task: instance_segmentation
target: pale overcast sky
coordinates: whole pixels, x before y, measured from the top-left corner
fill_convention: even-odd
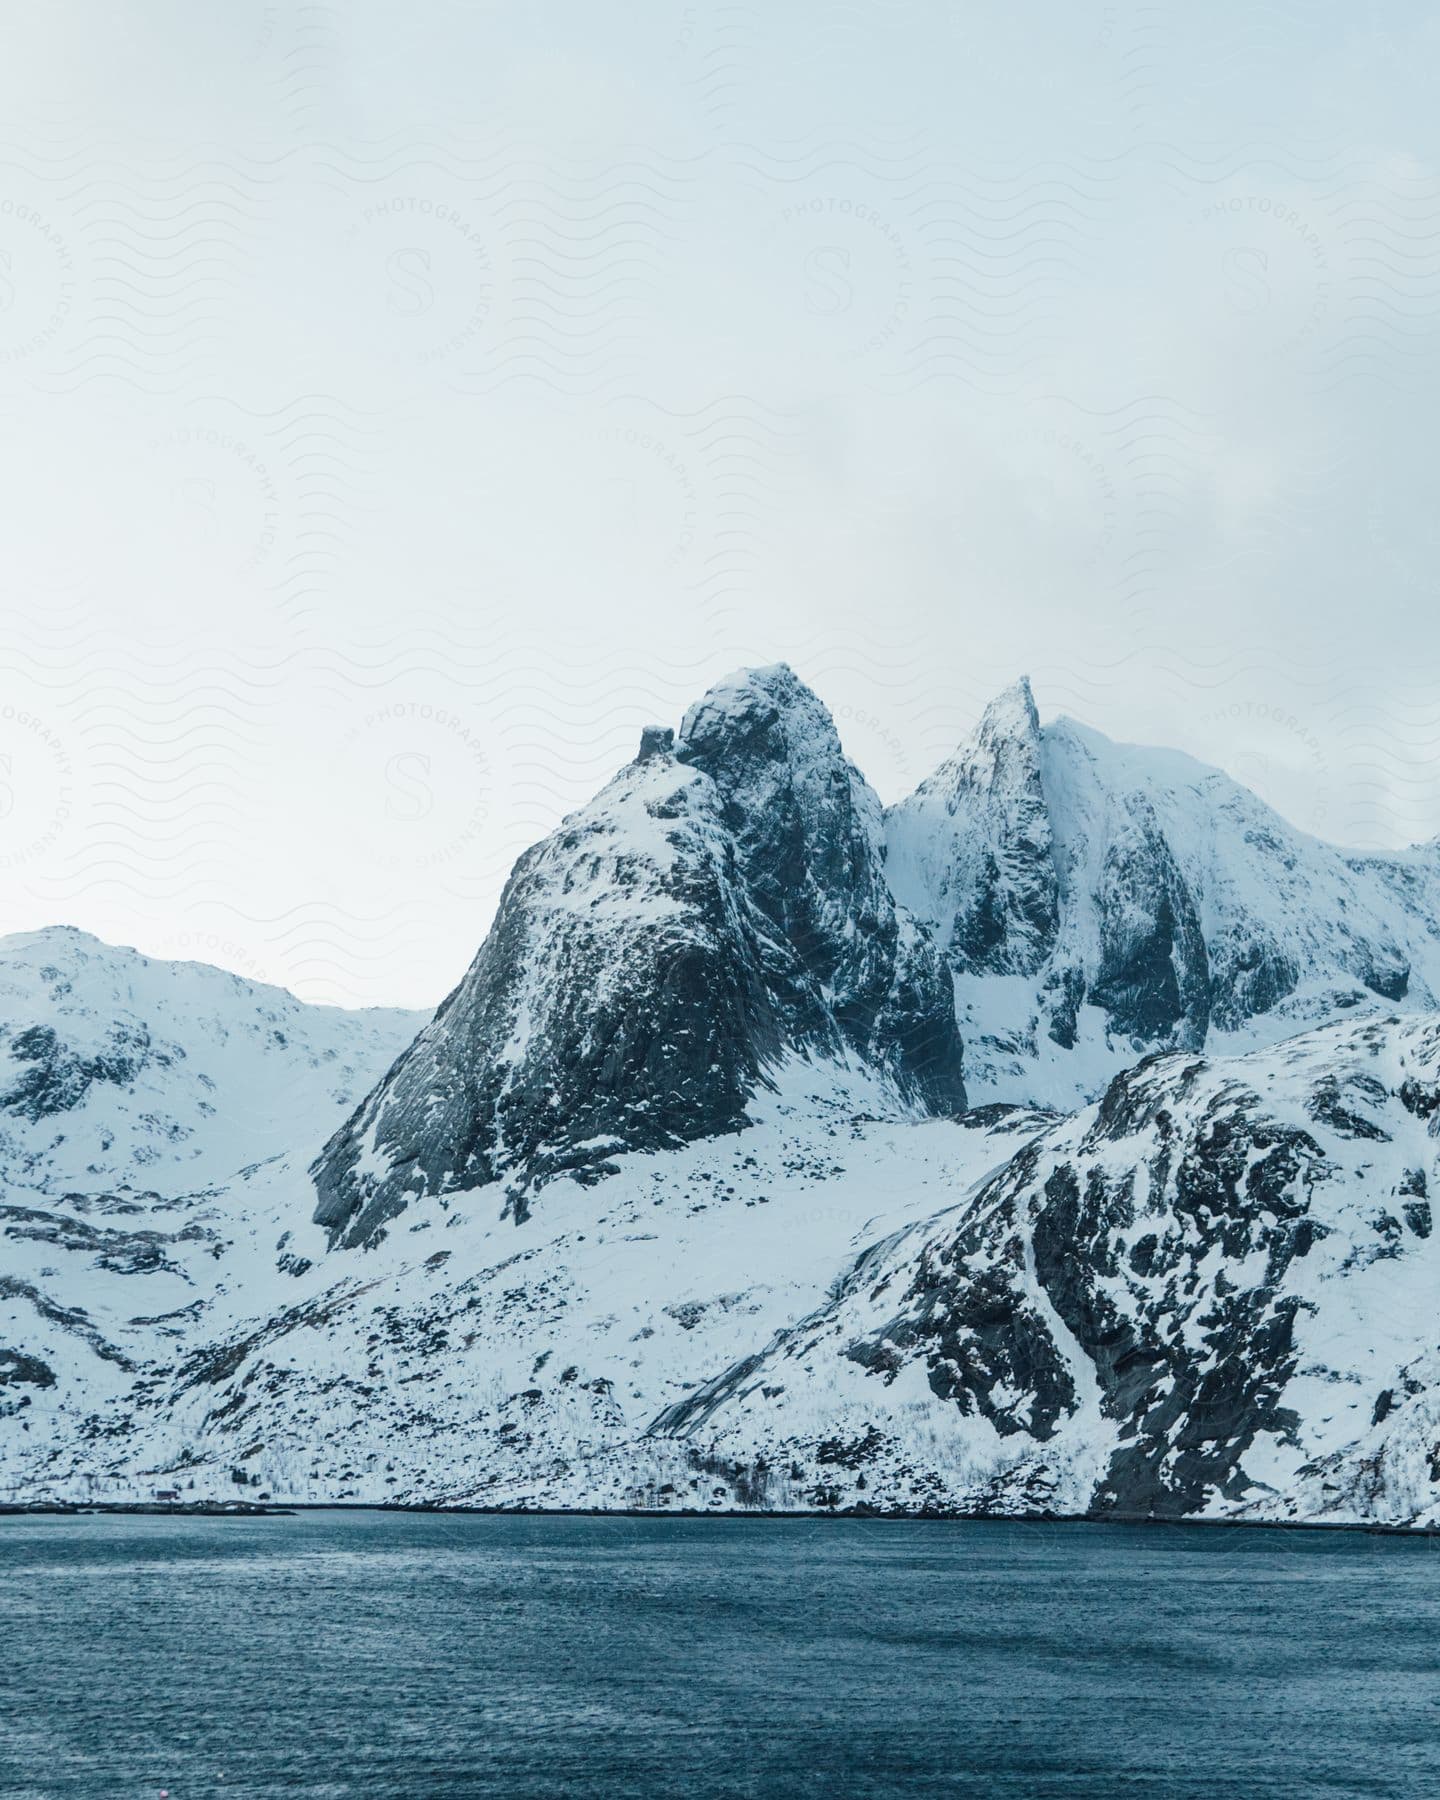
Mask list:
[[[946,756],[992,692],[1029,670],[1043,715],[1067,712],[1116,737],[1174,745],[1231,770],[1305,828],[1351,845],[1394,846],[1440,832],[1440,463],[1433,445],[1440,374],[1440,20],[1413,5],[745,4],[514,5],[70,0],[4,8],[0,98],[0,488],[6,521],[0,764],[0,929],[68,922],[159,955],[195,955],[343,1003],[437,1001],[474,953],[513,858],[629,758],[642,722],[667,719],[734,665],[787,657],[833,707],[849,752],[890,800]]]

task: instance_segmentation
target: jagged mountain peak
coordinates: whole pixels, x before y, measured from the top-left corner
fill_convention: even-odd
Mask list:
[[[1299,830],[1232,777],[1180,751],[1123,744],[1068,716],[1040,726],[1028,684],[1017,683],[996,699],[962,747],[886,817],[890,878],[897,896],[931,929],[954,970],[973,1090],[997,1099],[1077,1105],[1147,1046],[1198,1047],[1216,1030],[1264,1043],[1356,1002],[1429,1001],[1440,982],[1440,938],[1435,871],[1421,852],[1366,857],[1342,851]]]
[[[878,1078],[899,1106],[929,1113],[956,1111],[965,1101],[951,978],[935,946],[894,901],[885,879],[880,803],[844,757],[830,713],[785,664],[728,676],[688,711],[673,743],[665,727],[646,727],[638,756],[600,794],[516,863],[490,935],[438,1016],[316,1161],[317,1218],[338,1242],[366,1243],[413,1199],[505,1183],[507,1210],[525,1219],[534,1192],[562,1173],[588,1182],[612,1171],[618,1151],[661,1149],[749,1124],[748,1101],[788,1057],[819,1059]]]
[[[1030,678],[1023,675],[990,700],[974,730],[960,743],[955,752],[921,783],[915,793],[891,811],[897,814],[923,798],[942,801],[951,812],[960,804],[962,795],[982,782],[991,782],[1004,770],[1023,783],[1038,782],[1041,727]]]
[[[686,720],[706,711],[744,713],[758,701],[787,707],[798,703],[826,710],[812,689],[802,681],[788,662],[782,660],[767,665],[746,665],[730,672],[712,683],[706,693],[687,710]]]
[[[893,923],[894,905],[883,870],[882,812],[876,796],[846,757],[830,711],[785,663],[728,676],[687,712],[676,745],[677,758],[705,772],[715,783],[748,885],[777,936],[796,946],[802,963],[828,985],[835,976],[832,955],[865,954],[867,940]],[[860,935],[840,931],[839,914],[855,913]]]
[[[951,765],[971,787],[985,781],[997,796],[1007,797],[1014,824],[1023,832],[1029,808],[1043,804],[1042,731],[1029,677],[1023,677],[989,703],[972,740]]]
[[[675,742],[676,756],[705,768],[733,794],[740,795],[744,783],[757,769],[786,767],[792,780],[833,779],[835,769],[851,770],[829,707],[785,662],[737,670],[713,684],[703,697],[687,709]]]
[[[825,1055],[853,1056],[884,1071],[905,1098],[931,1111],[951,1111],[962,1102],[959,1037],[950,1031],[953,1003],[943,957],[895,898],[885,869],[884,813],[878,798],[846,756],[830,710],[787,664],[781,663],[728,676],[685,715],[675,754],[710,774],[722,799],[722,815],[733,834],[742,884],[761,920],[766,946],[784,946],[780,958],[766,951],[767,977],[787,1018],[789,1040]]]
[[[1030,675],[1023,674],[994,697],[985,709],[980,729],[983,736],[988,725],[993,732],[1008,727],[1032,735],[1039,731],[1039,718]]]
[[[864,783],[846,757],[832,715],[818,696],[784,663],[739,670],[719,681],[685,713],[675,745],[677,757],[707,770],[733,804],[761,806],[782,790],[811,805],[823,806],[832,788]]]
[[[1029,680],[1023,677],[991,702],[972,737],[918,790],[886,815],[888,865],[895,894],[930,929],[957,973],[1031,974],[1041,965],[1054,942],[1058,921],[1058,881],[1052,853],[1052,830],[1043,777],[1041,729]]]

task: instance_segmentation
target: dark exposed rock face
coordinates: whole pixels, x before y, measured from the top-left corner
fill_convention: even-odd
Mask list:
[[[880,1332],[850,1343],[843,1354],[871,1371],[892,1378],[909,1358],[923,1358],[930,1390],[965,1414],[983,1416],[1003,1438],[1025,1433],[1043,1441],[1053,1436],[1057,1423],[1073,1411],[1078,1398],[1071,1373],[1057,1349],[1042,1311],[1015,1293],[1015,1266],[1023,1261],[1023,1248],[1011,1230],[996,1245],[996,1219],[976,1216],[967,1221],[949,1241],[924,1246],[902,1297],[900,1314]],[[1032,1166],[1027,1151],[1016,1160],[1023,1169]]]
[[[388,1076],[326,1147],[314,1169],[318,1221],[349,1242],[363,1242],[414,1195],[472,1188],[516,1172],[515,1209],[523,1214],[528,1187],[568,1168],[593,1168],[620,1147],[653,1148],[743,1125],[747,1096],[781,1045],[762,977],[758,931],[738,886],[712,783],[666,756],[654,756],[622,773],[596,804],[521,858],[505,890],[494,926],[464,980]]]
[[[40,1388],[51,1388],[56,1384],[53,1370],[40,1359],[19,1350],[0,1346],[0,1387],[28,1385]]]
[[[1300,978],[1299,963],[1259,930],[1238,921],[1216,932],[1207,948],[1210,971],[1210,1019],[1219,1029],[1237,1030],[1250,1019],[1270,1011],[1295,990]]]
[[[1368,988],[1385,999],[1398,1002],[1408,995],[1411,973],[1409,964],[1399,951],[1392,950],[1387,952],[1383,949],[1374,950],[1357,972]]]
[[[886,1078],[901,1101],[933,1113],[963,1108],[959,1040],[944,959],[891,898],[883,877],[876,800],[844,758],[831,719],[817,700],[784,666],[724,682],[688,714],[673,751],[659,732],[647,732],[640,757],[594,802],[520,860],[507,886],[494,927],[459,989],[316,1162],[317,1220],[347,1244],[365,1241],[417,1193],[444,1194],[508,1178],[511,1210],[523,1218],[533,1190],[561,1171],[598,1176],[616,1150],[660,1148],[745,1125],[749,1096],[788,1052],[860,1063]]]
[[[720,796],[722,820],[733,839],[740,883],[762,922],[766,983],[778,1010],[783,1038],[823,1054],[848,1052],[889,1074],[903,1094],[931,1112],[955,1112],[964,1106],[951,984],[945,964],[926,934],[897,906],[886,881],[878,800],[843,754],[830,714],[786,666],[721,685],[686,715],[677,747],[678,758],[710,775]]]
[[[1440,1026],[1393,1020],[1324,1028],[1272,1050],[1214,1065],[1190,1054],[1157,1053],[1115,1079],[1099,1104],[1037,1138],[948,1215],[867,1250],[828,1305],[661,1417],[657,1435],[702,1435],[724,1455],[818,1464],[808,1431],[818,1391],[840,1393],[847,1430],[876,1434],[871,1484],[894,1495],[915,1475],[916,1445],[944,1435],[941,1420],[913,1424],[915,1376],[973,1432],[958,1502],[983,1508],[994,1489],[985,1467],[1024,1471],[1020,1494],[1069,1488],[1072,1507],[1166,1517],[1269,1501],[1271,1470],[1300,1467],[1290,1494],[1313,1482],[1318,1506],[1373,1461],[1401,1466],[1401,1504],[1417,1505],[1413,1468],[1433,1429],[1434,1387],[1414,1378],[1415,1338],[1402,1325],[1388,1354],[1354,1341],[1355,1319],[1370,1308],[1408,1317],[1427,1288],[1428,1178],[1440,1112],[1421,1103],[1440,1067]],[[862,1370],[868,1394],[838,1378],[843,1365]],[[1395,1435],[1372,1445],[1359,1441],[1367,1422]],[[1316,1380],[1338,1384],[1343,1398],[1317,1400]]]
[[[891,878],[898,896],[931,928],[956,971],[977,974],[1034,974],[1054,948],[1059,922],[1059,892],[1051,823],[1041,775],[1041,731],[1030,684],[1024,680],[1000,696],[986,712],[974,739],[886,818]]]
[[[1196,905],[1151,810],[1138,800],[1127,828],[1107,847],[1097,896],[1100,956],[1088,993],[1089,1000],[1107,1013],[1113,1029],[1142,1043],[1169,1042],[1188,1048],[1203,1044],[1209,1024],[1210,999],[1208,957]]]
[[[1315,1225],[1307,1219],[1306,1186],[1325,1165],[1321,1149],[1307,1135],[1217,1099],[1183,1137],[1163,1103],[1177,1063],[1169,1057],[1118,1079],[1107,1096],[1106,1109],[1072,1155],[1047,1154],[1045,1143],[1023,1150],[980,1197],[953,1237],[925,1245],[895,1320],[846,1351],[852,1359],[882,1368],[887,1358],[922,1356],[933,1393],[989,1420],[1003,1437],[1022,1432],[1044,1444],[1077,1410],[1080,1401],[1069,1348],[1026,1286],[1027,1257],[1043,1297],[1092,1368],[1104,1414],[1118,1424],[1119,1443],[1092,1501],[1099,1509],[1176,1516],[1198,1509],[1209,1489],[1242,1495],[1238,1465],[1259,1431],[1284,1432],[1294,1420],[1279,1400],[1296,1364],[1292,1327],[1299,1298],[1283,1293],[1285,1271],[1315,1242]],[[1252,1287],[1206,1287],[1202,1267],[1218,1253],[1232,1266],[1262,1256],[1265,1276]],[[1140,1134],[1148,1141],[1145,1166],[1115,1169],[1113,1149]],[[1163,1215],[1154,1206],[1157,1183],[1170,1201]]]
[[[659,726],[648,726],[642,730],[640,746],[636,760],[643,763],[669,752],[674,748],[674,732],[672,728]]]
[[[34,1122],[79,1106],[94,1083],[121,1085],[132,1082],[151,1054],[151,1039],[142,1028],[112,1027],[104,1049],[89,1055],[78,1053],[61,1040],[52,1026],[35,1025],[18,1032],[9,1043],[10,1054],[22,1067],[0,1099],[0,1108]]]
[[[1292,1326],[1302,1298],[1283,1290],[1293,1260],[1309,1255],[1320,1229],[1308,1211],[1309,1188],[1326,1170],[1325,1154],[1306,1132],[1251,1112],[1255,1095],[1235,1088],[1213,1095],[1182,1135],[1172,1114],[1161,1107],[1145,1125],[1152,1144],[1147,1167],[1110,1175],[1103,1161],[1061,1164],[1050,1173],[1032,1231],[1035,1269],[1060,1318],[1095,1366],[1105,1414],[1119,1422],[1119,1444],[1093,1500],[1097,1508],[1172,1517],[1196,1510],[1211,1491],[1241,1500],[1248,1488],[1239,1464],[1259,1433],[1290,1434],[1298,1420],[1280,1400],[1298,1362]],[[1233,1269],[1264,1259],[1261,1279],[1243,1283],[1224,1275],[1207,1285],[1204,1265],[1217,1254]],[[1093,1154],[1134,1134],[1132,1124],[1117,1130],[1102,1120],[1081,1147]],[[1174,1067],[1170,1061],[1114,1086],[1155,1090]],[[1172,1199],[1163,1230],[1149,1229],[1156,1185]],[[1193,1335],[1173,1329],[1178,1320],[1194,1321]]]

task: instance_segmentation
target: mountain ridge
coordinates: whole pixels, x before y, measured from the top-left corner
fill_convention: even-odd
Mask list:
[[[885,810],[846,755],[829,712],[785,664],[727,676],[516,865],[495,922],[464,979],[432,1017],[326,1011],[200,965],[160,965],[69,932],[0,941],[0,1481],[27,1495],[145,1499],[158,1483],[205,1495],[519,1506],[987,1512],[1122,1511],[1172,1516],[1440,1521],[1440,1378],[1431,1200],[1440,1171],[1440,843],[1384,858],[1349,855],[1297,831],[1221,772],[1040,718],[1028,682],[1015,683],[917,793]]]

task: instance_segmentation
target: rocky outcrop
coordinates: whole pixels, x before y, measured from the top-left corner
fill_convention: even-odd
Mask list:
[[[520,860],[506,888],[494,927],[462,983],[413,1046],[322,1153],[314,1168],[318,1219],[338,1242],[363,1243],[413,1199],[507,1182],[506,1207],[523,1219],[536,1190],[561,1172],[596,1179],[620,1150],[656,1150],[746,1125],[748,1097],[788,1055],[850,1063],[882,1079],[900,1105],[931,1114],[964,1106],[960,1045],[944,959],[892,899],[884,878],[878,802],[843,755],[830,714],[784,665],[735,676],[689,711],[673,746],[660,729],[647,730],[640,755],[596,800]]]
[[[1105,848],[1094,900],[1098,952],[1084,996],[1106,1014],[1111,1030],[1138,1043],[1172,1043],[1189,1048],[1205,1043],[1211,1004],[1208,955],[1196,903],[1149,804],[1136,795]]]
[[[28,1385],[40,1388],[51,1388],[56,1384],[53,1370],[41,1360],[22,1351],[0,1346],[0,1387]]]
[[[1414,1371],[1433,1352],[1433,1263],[1427,1195],[1440,1155],[1428,1095],[1440,1093],[1440,1025],[1394,1019],[1323,1028],[1275,1049],[1216,1064],[1177,1052],[1150,1057],[1114,1081],[1100,1103],[1029,1144],[950,1214],[881,1243],[861,1257],[830,1305],[656,1421],[658,1436],[700,1437],[734,1462],[792,1460],[833,1488],[837,1475],[820,1452],[838,1417],[869,1440],[867,1493],[910,1506],[942,1490],[948,1505],[984,1511],[1019,1490],[1065,1508],[1171,1518],[1200,1512],[1322,1517],[1378,1459],[1406,1477],[1389,1501],[1407,1518],[1440,1509],[1440,1466],[1420,1481],[1435,1410],[1434,1389]],[[828,1428],[811,1430],[822,1389]]]
[[[844,754],[829,711],[785,664],[722,682],[685,716],[677,745],[677,758],[709,775],[719,795],[722,820],[733,838],[739,882],[762,925],[767,981],[784,1039],[823,1055],[850,1054],[887,1075],[904,1097],[926,1112],[951,1112],[965,1104],[951,986],[943,960],[927,934],[894,898],[886,877],[882,811],[876,796]]]
[[[0,1109],[32,1123],[77,1108],[97,1082],[122,1088],[132,1083],[149,1059],[153,1047],[146,1029],[116,1025],[109,1027],[104,1044],[91,1055],[80,1052],[60,1039],[53,1025],[33,1025],[15,1032],[9,1043],[10,1056],[19,1066],[7,1090],[0,1097]],[[157,1049],[156,1058],[163,1065],[169,1064],[170,1053]]]
[[[758,926],[739,887],[713,784],[666,753],[632,765],[590,806],[520,860],[506,887],[494,926],[464,979],[419,1038],[326,1148],[315,1167],[316,1219],[338,1238],[363,1243],[417,1193],[447,1194],[515,1175],[509,1205],[523,1218],[531,1189],[563,1170],[597,1171],[617,1148],[657,1149],[743,1125],[747,1095],[782,1045],[764,981]]]

